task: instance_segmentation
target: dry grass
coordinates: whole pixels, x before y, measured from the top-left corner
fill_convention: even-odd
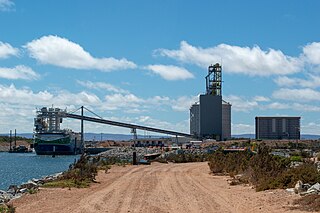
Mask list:
[[[294,201],[293,204],[296,206],[291,208],[305,211],[320,211],[320,195],[314,194],[313,195],[309,195],[302,197],[299,199]]]

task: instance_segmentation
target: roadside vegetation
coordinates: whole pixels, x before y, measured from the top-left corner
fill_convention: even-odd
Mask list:
[[[81,155],[80,159],[74,163],[70,165],[69,169],[65,172],[57,179],[53,181],[48,182],[43,185],[43,187],[59,187],[66,188],[64,187],[73,188],[71,187],[82,188],[89,187],[91,183],[96,182],[95,178],[98,172],[98,170],[104,170],[106,173],[110,168],[109,163],[105,161],[95,157],[85,155]]]
[[[203,162],[207,160],[208,159],[208,155],[207,154],[197,153],[183,153],[179,154],[171,153],[166,156],[157,158],[155,161],[162,163],[169,163],[167,162],[180,163],[197,162]]]
[[[320,211],[320,195],[314,194],[312,195],[310,195],[302,197],[299,199],[294,201],[293,204],[294,205],[296,205],[291,209],[295,210],[297,209],[299,210],[306,211],[310,211],[314,212],[316,211]]]
[[[263,144],[262,144],[257,147],[257,153],[253,153],[249,151],[234,153],[224,153],[222,149],[219,150],[213,153],[208,163],[211,171],[215,174],[228,174],[233,178],[229,185],[235,185],[244,183],[248,183],[253,185],[257,191],[281,188],[281,189],[288,188],[293,188],[298,180],[312,185],[320,181],[320,174],[315,163],[309,160],[310,156],[306,152],[300,151],[291,154],[289,158],[277,156],[271,154],[271,148]],[[320,211],[320,195],[316,194],[312,194],[310,195],[306,195],[294,201],[292,209],[296,209],[306,211]]]
[[[238,178],[234,180],[231,184],[242,183],[249,183],[255,186],[256,190],[259,191],[270,189],[293,187],[299,179],[304,183],[313,184],[320,181],[320,174],[317,169],[315,164],[304,158],[300,155],[289,158],[271,155],[271,149],[264,145],[259,145],[256,155],[248,151],[237,153],[225,153],[221,150],[216,151],[211,157],[208,163],[211,171],[216,174],[228,174],[233,177],[237,176]],[[303,164],[295,167],[291,166],[291,161],[303,161]]]
[[[14,213],[15,211],[15,207],[11,204],[0,204],[0,213]]]
[[[125,166],[130,163],[117,157],[110,157],[106,158],[98,156],[92,156],[83,154],[79,159],[69,166],[68,170],[64,172],[56,179],[52,181],[47,182],[42,185],[42,187],[54,188],[58,187],[65,188],[84,188],[89,187],[91,183],[96,183],[96,177],[99,171],[103,170],[106,174],[111,167],[111,165]]]

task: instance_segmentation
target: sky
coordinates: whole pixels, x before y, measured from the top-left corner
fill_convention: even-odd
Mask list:
[[[301,116],[301,133],[306,134],[320,134],[320,21],[320,1],[281,0],[256,1],[174,0],[90,0],[50,0],[46,1],[40,0],[27,1],[23,0],[0,0],[0,133],[6,133],[16,128],[18,133],[31,133],[33,129],[33,120],[38,108],[55,106],[71,112],[83,106],[106,119],[189,133],[189,106],[197,100],[199,95],[205,93],[205,78],[208,66],[217,63],[222,64],[223,80],[223,99],[232,104],[232,134],[254,133],[254,121],[256,116]],[[85,122],[85,132],[130,134],[130,130],[121,128]],[[79,132],[81,123],[77,120],[65,119],[62,126]],[[88,116],[94,116],[89,112],[84,113]]]

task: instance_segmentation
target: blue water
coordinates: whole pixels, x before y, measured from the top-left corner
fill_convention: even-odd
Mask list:
[[[53,174],[64,171],[68,169],[70,164],[80,157],[72,155],[66,156],[57,156],[54,158],[51,156],[39,156],[34,153],[12,153],[0,152],[0,190],[7,190],[10,185],[13,184],[18,185],[29,180],[33,178],[40,178],[47,175]]]

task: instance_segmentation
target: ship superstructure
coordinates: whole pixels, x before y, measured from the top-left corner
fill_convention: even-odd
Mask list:
[[[68,129],[61,129],[60,126],[65,116],[66,111],[58,108],[50,108],[44,107],[37,111],[37,115],[34,121],[34,149],[38,155],[65,155],[78,154],[82,151],[81,148],[81,133],[76,133]]]

